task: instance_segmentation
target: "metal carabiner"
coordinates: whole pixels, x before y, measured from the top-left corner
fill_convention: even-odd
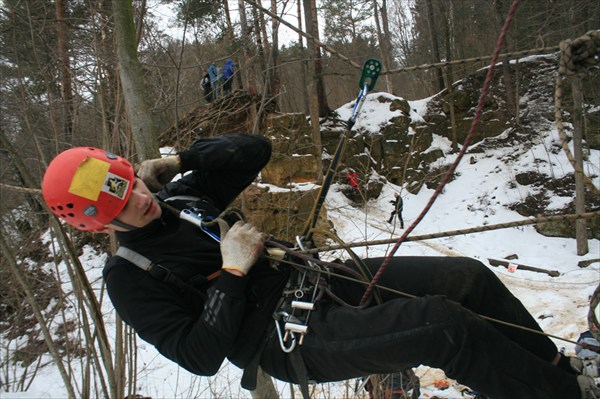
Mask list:
[[[286,353],[291,353],[296,347],[298,342],[294,333],[292,332],[288,332],[288,336],[291,337],[291,341],[288,347],[284,341],[282,331],[279,320],[275,319],[274,321],[276,328],[279,341],[281,349]],[[279,315],[283,314],[287,315],[287,312],[278,312]]]

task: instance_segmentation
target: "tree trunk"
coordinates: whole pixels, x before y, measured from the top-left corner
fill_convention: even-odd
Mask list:
[[[305,84],[301,84],[303,97],[304,111],[305,115],[310,113],[309,95],[308,86]],[[303,57],[301,63],[302,79],[303,83],[308,81],[307,75],[308,67],[308,60]],[[300,31],[302,31],[302,4],[299,0],[297,3],[297,12],[298,26]],[[300,53],[302,53],[304,48],[303,43],[304,37],[299,32],[298,37],[298,41]]]
[[[504,58],[502,62],[502,67],[503,79],[506,92],[507,109],[508,109],[510,115],[514,116],[518,113],[516,97],[515,98],[514,81],[510,68],[510,62],[508,58]],[[503,0],[494,0],[495,12],[496,20],[500,31],[503,25],[504,19],[502,11],[503,9]],[[505,38],[501,52],[504,53],[508,53],[507,38]]]
[[[380,46],[380,52],[384,68],[388,71],[393,69],[392,44],[391,44],[387,11],[387,1],[383,0],[380,8],[377,1],[378,0],[373,0],[374,19],[375,19],[377,35]],[[386,74],[385,77],[387,93],[397,94],[395,89],[394,76],[390,74]]]
[[[278,49],[279,45],[278,37],[279,29],[279,22],[277,19],[273,19],[272,24],[272,34],[271,57],[272,63],[271,61],[270,78],[271,90],[276,111],[279,111],[279,99],[280,93],[279,62],[279,53]],[[277,14],[277,0],[271,0],[271,11],[275,14]]]
[[[58,51],[61,87],[60,87],[62,99],[63,111],[63,123],[65,135],[65,140],[70,143],[73,141],[74,105],[68,49],[68,36],[67,27],[65,21],[65,13],[63,0],[55,0],[56,20],[57,47]]]
[[[251,33],[251,29],[247,21],[245,3],[243,0],[238,0],[239,11],[240,15],[240,20],[242,35],[241,40],[245,58],[244,63],[246,72],[245,77],[245,85],[247,90],[250,95],[255,96],[257,92],[253,63],[252,61],[253,57],[250,41]]]
[[[132,10],[132,0],[112,1],[113,16],[115,27],[115,33],[118,55],[119,74],[123,91],[126,110],[137,152],[138,161],[160,157],[159,148],[151,113],[146,100],[148,96],[144,86],[142,69],[137,56],[137,39]]]
[[[583,97],[582,93],[581,80],[579,76],[573,76],[572,81],[573,111],[573,118],[574,132],[573,137],[575,168],[575,209],[577,214],[585,213],[585,199],[583,175],[583,158],[582,143],[584,123],[583,122]],[[587,224],[585,219],[579,219],[575,221],[576,231],[577,255],[586,255],[589,251],[587,236]]]
[[[227,36],[231,45],[233,46],[235,42],[235,35],[228,4],[228,0],[223,2],[224,7],[227,27]],[[242,90],[244,86],[242,81],[241,74],[234,70],[234,75],[238,85],[239,89]],[[236,66],[241,65],[239,58],[234,58],[233,60]]]
[[[308,86],[310,114],[312,137],[317,150],[317,154],[321,154],[321,137],[319,116],[320,112],[319,99],[319,80],[317,66],[320,65],[317,61],[318,47],[315,42],[311,40],[307,40],[307,47],[309,60],[308,65]],[[306,26],[307,32],[314,38],[316,38],[315,33],[316,29],[314,25],[317,16],[313,19],[313,12],[316,8],[314,4],[315,0],[303,0]]]
[[[314,73],[319,111],[319,116],[326,116],[330,111],[327,100],[323,78],[323,70],[321,60],[321,54],[320,47],[314,42],[307,39],[309,56],[313,59],[314,69]],[[315,40],[320,41],[319,29],[318,28],[318,18],[316,0],[304,0],[305,13],[306,29],[307,31]]]
[[[445,84],[447,89],[450,115],[451,126],[452,148],[453,152],[458,152],[458,147],[457,128],[454,101],[453,80],[453,69],[452,64],[448,64],[444,69],[445,75]],[[451,44],[451,39],[453,32],[452,26],[453,14],[452,3],[449,3],[450,11],[446,10],[443,3],[440,3],[439,6],[444,24],[445,54],[446,62],[450,62],[452,59]]]
[[[256,84],[256,77],[254,68],[253,57],[251,46],[251,29],[247,22],[245,4],[244,0],[238,0],[240,19],[242,34],[241,40],[244,53],[244,59],[246,83],[245,86],[248,92],[252,96],[256,96],[258,92]],[[249,129],[256,125],[257,121],[257,110],[255,105],[250,105],[250,112]]]
[[[436,29],[435,31],[434,12],[432,2],[432,0],[425,0],[427,8],[427,14],[429,33],[430,33],[431,49],[433,58],[433,62],[438,63],[440,62],[440,55],[438,43]],[[437,82],[435,89],[436,93],[444,89],[444,82],[442,70],[440,68],[436,68],[436,72]]]
[[[251,11],[253,18],[256,43],[260,72],[259,76],[262,76],[263,92],[265,91],[270,92],[270,87],[268,77],[267,57],[269,53],[268,49],[269,45],[264,24],[264,19],[255,7],[251,7]]]

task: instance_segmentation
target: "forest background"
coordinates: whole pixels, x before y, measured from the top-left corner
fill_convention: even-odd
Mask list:
[[[133,334],[123,325],[116,344],[108,344],[97,302],[78,261],[73,243],[86,239],[113,246],[99,237],[80,237],[75,231],[66,232],[48,213],[39,194],[40,183],[47,164],[57,153],[74,146],[97,146],[122,154],[135,162],[159,156],[159,134],[177,125],[185,115],[207,105],[199,83],[211,63],[221,66],[230,57],[237,66],[233,90],[253,98],[252,117],[258,122],[265,110],[309,115],[316,144],[320,144],[318,119],[357,96],[357,77],[365,59],[379,58],[385,71],[379,78],[378,89],[410,100],[426,98],[447,88],[449,84],[487,65],[512,2],[508,0],[315,0],[294,1],[118,0],[1,0],[0,5],[0,242],[2,246],[0,277],[0,329],[4,334],[16,325],[22,327],[5,338],[30,330],[35,335],[21,351],[7,351],[0,364],[4,390],[10,380],[12,389],[25,388],[32,374],[15,370],[14,365],[27,369],[39,365],[40,354],[48,351],[58,358],[89,352],[89,375],[102,375],[102,384],[77,388],[98,390],[110,397],[122,397],[135,372],[118,360],[132,356]],[[559,43],[600,27],[600,6],[598,0],[522,0],[502,48],[504,62],[527,55],[557,52]],[[75,326],[63,325],[65,335],[58,338],[44,331],[44,321],[54,316],[47,309],[63,295],[43,271],[20,263],[24,259],[43,259],[38,238],[50,226],[69,259],[74,291],[78,293],[82,323],[92,322],[77,340],[71,337]],[[504,75],[509,108],[516,109],[511,92],[510,74]],[[160,11],[165,5],[173,8],[175,19],[166,21]],[[168,35],[165,28],[176,25],[181,36]],[[63,379],[70,380],[69,370],[62,370]]]

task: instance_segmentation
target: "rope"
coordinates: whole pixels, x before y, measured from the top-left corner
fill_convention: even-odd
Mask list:
[[[418,241],[455,236],[508,228],[543,223],[559,221],[572,221],[582,219],[592,219],[596,217],[600,217],[600,211],[579,214],[549,215],[541,215],[536,217],[510,222],[489,225],[471,228],[454,230],[450,231],[407,237],[403,241]],[[311,254],[321,252],[365,246],[391,244],[396,242],[398,238],[387,239],[346,243],[343,245],[332,245],[309,249],[301,252]]]
[[[478,62],[486,62],[491,60],[493,56],[479,56],[481,57],[476,57],[445,62],[433,63],[416,66],[386,70],[381,72],[380,75],[392,74],[404,72],[410,72],[418,70],[423,70],[435,68],[444,68],[448,66],[461,65]],[[559,51],[559,46],[549,46],[551,47],[546,47],[499,54],[498,59],[517,59],[531,55],[550,54]]]
[[[40,195],[42,194],[41,189],[30,188],[15,186],[3,183],[0,183],[0,187],[6,189],[17,192]]]
[[[600,64],[600,30],[588,31],[585,35],[573,40],[568,39],[560,42],[561,57],[559,63],[559,73],[569,76],[586,73],[590,67]]]
[[[439,185],[423,210],[417,218],[398,240],[387,257],[379,268],[372,281],[367,288],[360,303],[366,302],[371,294],[375,285],[389,264],[391,259],[407,236],[409,235],[425,216],[437,198],[441,193],[444,187],[450,180],[459,163],[464,156],[474,135],[480,119],[487,94],[489,90],[496,63],[511,22],[517,10],[521,0],[515,0],[512,5],[504,24],[493,55],[490,66],[488,70],[482,91],[472,124],[463,146],[456,159]]]
[[[588,71],[589,67],[598,64],[600,59],[600,31],[591,31],[583,36],[574,40],[565,40],[560,43],[561,55],[559,62],[559,70],[556,78],[555,99],[555,116],[556,124],[563,150],[574,170],[576,174],[581,175],[585,185],[587,185],[594,195],[600,195],[600,191],[591,180],[584,172],[576,161],[568,146],[568,138],[565,132],[562,117],[562,84],[565,77],[572,77],[580,75]]]
[[[600,305],[600,284],[599,284],[592,295],[590,303],[590,308],[588,314],[588,326],[590,331],[596,340],[600,341],[600,324],[597,317],[595,313],[595,309]]]

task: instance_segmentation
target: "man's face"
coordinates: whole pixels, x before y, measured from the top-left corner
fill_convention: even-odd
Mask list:
[[[145,226],[154,220],[158,219],[162,214],[162,210],[157,201],[146,185],[140,178],[136,177],[134,181],[132,191],[125,206],[116,219],[121,222],[138,228]],[[111,224],[107,226],[107,230],[122,231],[127,231],[126,229]]]

